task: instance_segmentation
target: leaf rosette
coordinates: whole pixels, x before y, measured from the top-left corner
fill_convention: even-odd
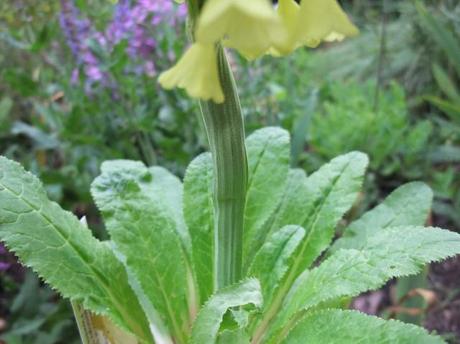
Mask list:
[[[425,184],[417,182],[404,185],[394,191],[379,205],[348,225],[339,239],[334,242],[335,230],[359,195],[368,162],[367,156],[357,151],[337,157],[308,177],[302,170],[289,168],[289,134],[280,128],[264,128],[247,137],[249,175],[244,218],[244,280],[214,292],[213,249],[213,173],[211,156],[206,153],[192,160],[183,182],[163,168],[145,166],[139,162],[119,160],[104,163],[101,174],[92,184],[92,193],[105,221],[111,241],[101,242],[73,215],[49,200],[40,182],[18,164],[5,158],[0,158],[0,238],[18,257],[65,297],[108,322],[140,343],[304,343],[307,337],[310,343],[441,343],[442,339],[416,326],[382,319],[343,309],[346,300],[367,291],[376,289],[392,278],[416,274],[428,263],[441,260],[460,253],[460,235],[441,229],[423,227],[431,205],[432,192]],[[121,343],[126,336],[106,336],[114,343]]]

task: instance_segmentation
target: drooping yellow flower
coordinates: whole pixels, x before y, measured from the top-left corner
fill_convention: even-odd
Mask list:
[[[342,40],[346,37],[354,36],[358,34],[358,30],[355,25],[351,22],[336,0],[302,0],[299,13],[299,19],[296,36],[299,41],[309,47],[316,47],[323,41],[329,41]]]
[[[277,12],[287,33],[288,38],[270,48],[269,53],[275,56],[283,56],[288,54],[300,46],[305,45],[309,47],[317,47],[323,41],[331,42],[332,41],[343,40],[345,37],[357,35],[358,31],[348,18],[339,5],[336,0],[302,0],[300,6],[293,0],[280,0]]]
[[[297,48],[300,44],[297,40],[297,31],[299,19],[299,6],[295,0],[279,0],[278,4],[277,13],[280,19],[285,31],[285,35],[284,39],[276,41],[270,49],[269,53],[275,56],[282,56],[286,55],[290,53]]]
[[[225,100],[221,85],[218,72],[216,48],[214,44],[206,44],[197,42],[190,47],[176,64],[176,65],[161,74],[159,78],[159,83],[166,89],[171,89],[177,87],[185,89],[191,97],[199,98],[205,100],[212,100],[217,103],[221,103]]]
[[[348,36],[352,36],[358,33],[357,29],[350,21],[339,5],[336,0],[302,0],[300,6],[293,0],[279,0],[279,5],[276,13],[269,0],[206,0],[197,22],[195,34],[196,41],[186,52],[176,65],[161,75],[159,81],[164,88],[170,89],[176,87],[184,88],[190,96],[220,103],[224,101],[224,96],[219,78],[215,45],[221,42],[228,47],[235,48],[248,59],[254,59],[268,52],[276,56],[282,56],[288,54],[300,46],[316,47],[322,41],[330,41],[341,40]]]
[[[268,0],[207,0],[198,21],[196,31],[196,41],[206,43],[214,43],[223,39],[225,46],[233,48],[237,50],[249,59],[254,59],[265,53],[274,42],[281,39],[282,33],[278,24],[278,18],[273,8]]]

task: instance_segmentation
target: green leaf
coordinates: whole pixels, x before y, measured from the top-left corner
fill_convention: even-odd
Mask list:
[[[242,329],[238,329],[234,330],[225,330],[220,333],[219,336],[217,340],[217,344],[250,344],[250,339],[247,333]]]
[[[460,146],[451,145],[447,144],[433,147],[431,152],[429,153],[427,157],[430,162],[434,164],[445,164],[449,163],[450,164],[460,163]]]
[[[457,37],[447,25],[433,15],[421,1],[417,0],[415,3],[416,8],[422,23],[422,27],[444,52],[448,58],[450,62],[454,67],[459,75],[460,73],[460,44]]]
[[[449,76],[447,72],[438,64],[434,63],[432,67],[433,74],[437,83],[439,87],[450,100],[458,104],[460,103],[460,94],[451,78]]]
[[[286,184],[276,209],[267,223],[269,227],[268,233],[272,233],[287,225],[297,225],[301,226],[305,221],[305,214],[313,196],[307,182],[307,177],[304,171],[300,169],[291,169],[288,174]]]
[[[153,166],[148,168],[153,178],[151,183],[149,185],[148,196],[153,198],[155,202],[163,204],[171,214],[176,224],[176,232],[180,238],[183,249],[190,261],[191,257],[191,239],[184,218],[182,206],[183,194],[183,187],[180,179],[164,168],[157,166]]]
[[[290,149],[288,132],[282,129],[273,127],[261,129],[256,131],[246,139],[249,174],[246,203],[244,225],[244,248],[243,255],[244,265],[248,267],[254,255],[264,242],[268,227],[264,225],[276,207],[283,192],[284,186],[289,168]]]
[[[291,259],[293,254],[305,236],[305,230],[301,227],[292,225],[284,227],[270,236],[256,255],[249,271],[248,275],[256,277],[260,281],[265,304],[270,305],[274,293],[291,264]]]
[[[445,342],[440,337],[436,336],[430,335],[423,328],[393,320],[387,321],[373,316],[369,316],[355,311],[329,310],[322,310],[324,311],[314,312],[309,314],[297,323],[295,327],[281,343],[284,344],[305,344],[307,337],[309,343],[348,344],[353,344],[357,343],[364,344],[440,344]]]
[[[184,216],[191,236],[193,251],[193,259],[197,281],[199,286],[201,303],[206,301],[213,291],[213,263],[214,259],[213,252],[214,221],[213,198],[212,190],[213,186],[212,158],[210,153],[205,153],[194,159],[187,168],[184,180]]]
[[[13,106],[13,102],[11,98],[7,97],[5,97],[0,99],[0,134],[6,133],[6,131],[10,128],[11,124],[11,120],[9,120],[9,116]]]
[[[224,315],[229,308],[252,304],[256,307],[260,307],[262,303],[262,297],[260,285],[256,278],[250,278],[220,290],[210,298],[200,311],[193,326],[190,344],[215,343],[217,338],[219,329]]]
[[[56,149],[60,146],[60,142],[56,139],[55,135],[49,134],[45,132],[39,128],[35,126],[30,125],[20,121],[15,121],[12,126],[11,130],[11,134],[16,135],[23,135],[27,137],[34,142],[34,148],[37,149],[49,150],[50,149]]]
[[[301,226],[306,229],[307,234],[302,244],[297,251],[293,269],[293,274],[297,276],[312,264],[317,257],[328,247],[334,235],[336,226],[345,213],[351,208],[356,198],[361,187],[368,162],[368,158],[365,154],[358,152],[352,152],[333,159],[327,164],[323,166],[316,172],[309,176],[306,181],[309,197],[304,206],[304,215],[299,221]]]
[[[153,184],[164,181],[164,174],[157,169],[149,169],[139,162],[120,160],[103,163],[102,168],[102,173],[93,183],[91,189],[94,198],[103,215],[108,230],[117,250],[123,257],[128,268],[137,279],[143,291],[153,307],[160,315],[163,324],[156,324],[161,329],[166,324],[175,340],[184,343],[190,324],[187,301],[189,294],[189,272],[186,265],[186,254],[182,245],[180,232],[177,228],[181,221],[176,218],[178,210],[170,209],[170,201],[162,192],[163,186]]]
[[[55,203],[48,199],[42,185],[37,178],[26,172],[19,164],[0,156],[0,240],[4,241],[9,249],[16,253],[24,265],[30,266],[45,280],[65,297],[82,304],[84,308],[98,314],[109,316],[116,324],[137,336],[143,343],[152,341],[147,321],[134,293],[128,283],[127,275],[123,266],[116,258],[108,245],[95,239],[87,228],[72,214],[63,210]]]
[[[460,103],[457,103],[445,100],[435,96],[425,96],[424,99],[431,103],[449,116],[453,121],[458,122],[460,121]]]
[[[335,227],[345,213],[349,210],[357,196],[362,183],[368,160],[365,154],[357,152],[353,152],[338,157],[332,160],[306,179],[296,188],[295,178],[291,178],[291,182],[287,186],[288,193],[284,196],[284,203],[290,206],[278,207],[278,211],[283,219],[279,221],[283,224],[284,219],[290,219],[305,229],[306,235],[292,256],[290,266],[278,287],[271,303],[267,303],[267,308],[262,316],[255,320],[252,325],[257,324],[254,336],[256,341],[263,337],[271,321],[279,312],[285,297],[295,280],[304,270],[310,266],[323,250],[327,248],[335,233]],[[291,218],[289,212],[290,208],[295,209],[296,218]],[[292,196],[292,192],[296,192],[297,188],[300,197]]]
[[[430,188],[426,184],[419,182],[413,182],[403,185],[394,191],[380,204],[371,210],[367,212],[360,218],[349,225],[345,230],[342,237],[336,241],[329,251],[331,252],[336,251],[341,248],[355,248],[359,249],[365,245],[368,239],[384,228],[391,227],[413,225],[413,226],[424,225],[428,217],[432,202],[433,194]]]
[[[376,289],[380,287],[391,278],[412,275],[420,272],[423,266],[428,263],[438,261],[460,253],[460,234],[436,228],[414,227],[392,227],[383,229],[368,239],[365,245],[359,250],[352,249],[339,251],[335,253],[318,267],[303,275],[295,282],[295,286],[288,297],[281,318],[286,319],[302,309],[309,309],[323,302],[343,296],[355,296],[363,292]]]

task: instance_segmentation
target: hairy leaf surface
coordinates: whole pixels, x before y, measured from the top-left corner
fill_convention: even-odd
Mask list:
[[[191,236],[193,251],[193,258],[197,280],[199,286],[201,303],[204,303],[212,293],[213,289],[213,263],[214,259],[213,250],[214,221],[213,204],[213,197],[212,193],[213,185],[212,158],[210,153],[205,153],[194,159],[187,168],[184,180],[184,216]]]
[[[380,287],[391,278],[410,275],[418,273],[425,264],[441,260],[460,253],[460,234],[436,228],[414,227],[391,227],[380,231],[370,238],[362,249],[339,250],[319,266],[307,274],[302,275],[296,283],[295,289],[288,296],[288,300],[282,312],[281,318],[285,321],[300,310],[311,308],[331,299],[344,296],[355,296],[363,292],[376,289]]]
[[[274,293],[280,282],[284,276],[292,262],[292,256],[305,236],[305,230],[300,226],[290,226],[286,226],[272,234],[267,240],[257,254],[249,270],[249,276],[254,276],[260,281],[262,289],[265,304],[270,305]]]
[[[307,178],[306,183],[310,196],[308,205],[305,208],[305,213],[300,225],[307,231],[306,237],[298,251],[294,269],[294,275],[298,275],[312,264],[317,257],[328,247],[334,235],[336,226],[345,213],[350,209],[356,199],[362,184],[366,168],[368,164],[368,159],[365,154],[358,152],[353,152],[335,158]]]
[[[293,220],[305,229],[306,235],[296,249],[290,260],[290,267],[274,291],[273,302],[267,304],[264,314],[252,323],[257,323],[256,337],[261,339],[272,318],[277,315],[285,297],[297,277],[314,262],[317,257],[328,247],[333,237],[337,223],[351,207],[359,192],[363,179],[368,160],[365,154],[357,152],[353,152],[335,158],[304,180],[298,189],[300,198],[286,194],[284,202],[297,209],[305,209],[301,211],[295,211],[299,216]],[[296,181],[291,178],[291,187],[288,183],[289,193],[295,190]],[[289,219],[289,211],[287,207],[285,212],[280,212],[280,218]],[[283,207],[278,207],[279,212]]]
[[[235,330],[225,330],[220,333],[218,338],[217,340],[217,344],[250,344],[250,339],[248,335],[244,330],[245,329],[237,329]]]
[[[257,279],[251,278],[220,290],[210,298],[200,311],[196,320],[193,326],[192,332],[191,343],[193,344],[214,343],[218,336],[218,332],[224,315],[229,308],[251,304],[259,308],[262,303],[262,297],[260,285]]]
[[[311,313],[299,321],[295,327],[281,343],[284,344],[304,344],[308,338],[308,343],[351,344],[433,344],[440,344],[445,342],[439,337],[430,335],[423,328],[393,320],[388,321],[372,316],[368,316],[356,311],[328,310]]]
[[[102,173],[93,183],[91,191],[104,217],[107,228],[118,251],[126,258],[126,264],[136,277],[150,302],[162,317],[163,322],[167,324],[171,332],[176,339],[183,342],[190,323],[188,316],[188,306],[187,302],[189,279],[186,264],[186,255],[181,244],[181,237],[177,228],[179,221],[174,217],[178,215],[168,207],[168,201],[164,198],[164,202],[160,203],[161,186],[153,186],[157,181],[157,175],[154,170],[146,168],[142,163],[130,161],[119,161],[104,162],[102,169]],[[159,180],[163,181],[164,175]]]
[[[15,252],[24,264],[31,267],[45,280],[65,297],[82,304],[84,308],[98,314],[109,316],[119,326],[135,334],[144,342],[151,342],[151,337],[147,321],[134,293],[128,283],[127,275],[123,266],[115,257],[108,245],[95,239],[90,232],[73,214],[65,211],[47,198],[46,193],[38,179],[25,171],[19,164],[0,156],[0,240],[4,241],[9,249]]]
[[[420,226],[424,224],[428,216],[431,207],[433,194],[431,190],[426,184],[419,182],[414,182],[403,185],[394,191],[380,204],[371,210],[367,212],[360,218],[349,225],[345,230],[342,237],[336,241],[330,250],[335,251],[341,248],[360,248],[366,245],[367,240],[383,228],[399,226]]]
[[[243,258],[247,267],[249,265],[254,255],[263,243],[267,233],[268,227],[264,225],[274,210],[283,192],[284,187],[289,168],[290,147],[289,146],[289,135],[287,131],[279,128],[270,127],[258,130],[251,135],[246,140],[249,174],[244,224],[244,247]]]
[[[311,200],[313,196],[311,190],[308,186],[306,173],[300,169],[291,169],[288,174],[286,184],[275,211],[265,225],[269,227],[268,233],[272,233],[287,225],[296,225],[301,226],[305,221],[305,214],[308,212]]]
[[[176,231],[181,241],[184,251],[190,261],[191,258],[191,240],[189,232],[185,223],[182,206],[183,194],[183,187],[180,179],[164,168],[157,166],[153,166],[148,168],[153,178],[151,183],[148,184],[146,192],[156,203],[161,204],[171,213],[176,225]]]

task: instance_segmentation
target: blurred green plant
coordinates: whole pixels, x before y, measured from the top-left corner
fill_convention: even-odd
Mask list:
[[[68,301],[58,300],[55,293],[48,287],[44,287],[35,274],[31,270],[26,270],[24,281],[20,287],[17,294],[11,301],[9,308],[10,313],[8,318],[10,326],[6,332],[0,335],[0,340],[4,340],[7,344],[75,344],[79,343],[79,339],[78,332],[73,320],[69,316],[71,310]],[[2,275],[1,279],[3,284],[6,277]]]
[[[460,156],[459,91],[460,46],[458,38],[460,34],[460,3],[452,0],[440,1],[398,1],[372,6],[368,4],[363,5],[375,20],[380,12],[381,24],[369,23],[360,36],[312,55],[307,64],[312,80],[317,83],[325,77],[331,83],[336,84],[342,82],[366,82],[377,79],[378,86],[377,90],[368,92],[368,97],[378,104],[379,94],[394,80],[398,80],[405,90],[408,115],[407,120],[417,129],[413,134],[414,140],[425,132],[424,127],[428,128],[426,121],[431,121],[432,133],[428,147],[422,147],[423,154],[415,160],[408,160],[398,177],[392,176],[395,182],[407,178],[422,178],[433,186],[436,196],[433,209],[438,216],[434,219],[453,229],[460,230],[459,216],[460,210],[460,180],[458,172]],[[401,156],[396,149],[390,163],[381,170],[386,174],[396,169]],[[363,136],[349,130],[350,138],[343,134],[341,139],[348,138],[342,145],[357,144],[356,137]],[[415,142],[408,145],[416,150],[422,148]],[[392,139],[389,146],[381,149],[379,156],[384,156],[385,150],[390,148]],[[389,119],[390,123],[397,124],[390,118],[383,116],[381,121]],[[377,141],[379,136],[372,136],[371,145]],[[379,157],[371,159],[375,164],[379,164]],[[320,141],[330,141],[334,139],[325,138]],[[368,129],[375,134],[376,129]],[[401,154],[407,158],[412,155]],[[379,182],[379,188],[385,187]],[[340,63],[335,62],[340,56]],[[345,128],[353,126],[349,123]],[[408,143],[405,138],[401,142]]]
[[[417,0],[415,4],[419,20],[426,34],[440,52],[440,58],[433,61],[431,71],[437,87],[423,98],[442,112],[441,116],[437,116],[435,119],[440,129],[440,140],[439,145],[431,155],[431,161],[438,169],[432,173],[433,183],[438,200],[434,205],[434,209],[437,213],[449,218],[460,229],[460,177],[458,172],[460,161],[460,38],[460,4],[448,7],[442,7],[436,11]]]
[[[315,169],[319,165],[337,155],[347,151],[358,150],[365,152],[371,156],[370,170],[377,175],[384,177],[398,174],[404,179],[413,179],[422,177],[426,167],[420,168],[425,164],[427,148],[432,130],[431,122],[425,120],[412,124],[408,111],[403,90],[397,83],[392,83],[388,89],[379,94],[378,109],[369,100],[374,96],[376,84],[369,81],[367,84],[349,83],[333,83],[324,88],[322,98],[322,104],[312,117],[308,135],[310,152],[304,154],[304,159],[309,169]]]
[[[98,66],[110,82],[110,88],[95,82],[88,89],[88,76],[67,45],[67,39],[59,23],[59,2],[27,1],[0,1],[0,154],[20,161],[41,178],[50,198],[61,203],[78,215],[86,214],[98,237],[106,237],[90,196],[89,185],[98,173],[102,161],[115,158],[127,158],[141,160],[148,164],[162,164],[181,176],[191,158],[203,150],[205,138],[197,136],[198,119],[194,115],[197,106],[179,93],[165,93],[157,86],[155,73],[138,72],[144,61],[129,55],[129,43],[126,37],[109,48],[94,38],[79,41],[97,60]],[[15,280],[9,280],[11,295],[18,293],[11,303],[5,304],[7,328],[1,337],[10,344],[70,343],[76,334],[71,317],[71,308],[67,302],[59,302],[54,292],[28,276],[22,286]],[[173,25],[164,23],[155,29],[156,49],[148,55],[160,71],[182,48],[183,40],[176,37],[185,34],[182,24]],[[112,17],[113,5],[106,1],[76,1],[75,5],[80,13],[78,20],[90,19],[95,32],[105,32]],[[153,36],[152,28],[147,25],[142,33]],[[9,276],[7,271],[1,283]],[[30,304],[24,304],[25,298]]]
[[[33,0],[4,0],[0,2],[0,26],[6,26],[11,30],[22,29],[31,24],[41,25],[57,11],[59,2],[56,0],[47,1]]]
[[[432,65],[432,73],[438,87],[437,94],[427,96],[424,98],[441,110],[455,125],[460,126],[460,91],[458,84],[460,77],[460,42],[458,38],[460,35],[460,19],[454,14],[460,14],[460,5],[456,6],[454,12],[448,14],[442,11],[436,15],[418,0],[416,6],[419,19],[426,33],[442,52],[446,61],[443,65],[438,61],[434,61]],[[451,21],[445,20],[451,18]]]
[[[143,62],[128,55],[128,40],[122,38],[110,50],[94,40],[83,42],[98,62],[98,67],[107,79],[108,86],[101,82],[92,83],[89,90],[88,76],[76,63],[67,47],[56,17],[51,17],[43,29],[47,34],[34,33],[30,36],[13,37],[11,30],[4,33],[0,42],[3,58],[0,62],[0,77],[3,82],[0,88],[0,118],[10,118],[0,126],[1,152],[7,156],[23,161],[26,166],[42,177],[53,199],[66,203],[74,210],[81,203],[90,202],[88,187],[91,180],[97,175],[100,163],[109,158],[131,158],[141,160],[148,164],[160,163],[181,176],[192,156],[203,150],[204,138],[197,137],[198,119],[192,115],[197,106],[177,93],[165,93],[157,86],[155,74],[140,72],[137,68]],[[150,56],[159,70],[183,48],[175,37],[184,34],[183,28],[164,24],[156,29],[161,31],[161,35],[156,35],[156,49]],[[89,6],[76,2],[83,17]],[[106,6],[103,13],[113,6],[105,2]]]

